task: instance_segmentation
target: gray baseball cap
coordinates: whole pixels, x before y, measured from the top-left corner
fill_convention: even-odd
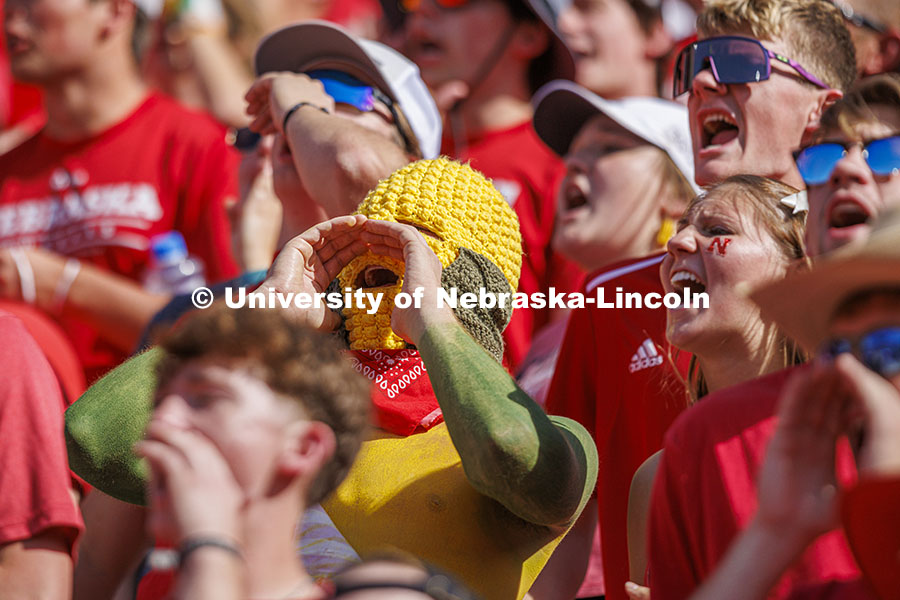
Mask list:
[[[424,158],[435,158],[439,154],[442,128],[440,114],[430,93],[420,76],[418,67],[399,53],[381,43],[356,37],[337,25],[325,21],[309,20],[282,28],[268,35],[259,43],[254,58],[254,67],[257,75],[275,71],[304,72],[316,69],[337,69],[373,84],[401,108],[417,139]]]

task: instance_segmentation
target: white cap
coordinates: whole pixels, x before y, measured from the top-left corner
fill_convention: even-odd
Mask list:
[[[430,93],[420,76],[418,67],[402,55],[381,43],[356,37],[337,25],[324,21],[310,20],[285,27],[270,34],[261,41],[254,56],[254,67],[258,75],[274,71],[303,72],[316,69],[338,69],[373,84],[401,108],[417,139],[424,158],[436,158],[439,153],[442,129],[440,114]]]
[[[666,152],[690,184],[699,192],[699,188],[694,181],[693,155],[689,127],[688,113],[685,107],[673,102],[652,97],[633,97],[616,100],[607,100],[570,81],[558,80],[547,84],[538,90],[532,101],[535,107],[533,122],[538,135],[558,156],[564,156],[568,151],[570,144],[586,122],[598,114],[604,114],[630,132]]]

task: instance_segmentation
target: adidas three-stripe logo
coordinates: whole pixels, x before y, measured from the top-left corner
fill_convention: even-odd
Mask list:
[[[646,338],[639,347],[636,353],[632,356],[629,367],[629,372],[634,373],[640,370],[661,365],[663,361],[663,357],[659,353],[656,346],[650,338]]]

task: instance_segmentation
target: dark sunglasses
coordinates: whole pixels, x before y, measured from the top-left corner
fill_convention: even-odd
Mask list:
[[[889,176],[900,172],[900,136],[895,135],[865,142],[828,142],[812,145],[801,149],[794,152],[795,161],[802,178],[807,185],[819,185],[828,181],[835,167],[848,153],[850,148],[857,145],[862,145],[862,155],[873,174],[881,176]]]
[[[428,0],[435,2],[438,8],[450,10],[462,8],[470,4],[471,0]],[[398,0],[399,7],[403,12],[410,13],[417,12],[421,7],[423,0]]]
[[[863,363],[869,369],[885,378],[890,378],[900,373],[900,327],[893,326],[875,329],[864,334],[855,340],[840,338],[828,340],[822,347],[821,354],[826,357],[832,359],[843,353],[851,353]]]
[[[242,152],[250,152],[255,150],[261,139],[260,134],[252,131],[246,127],[242,127],[233,131],[233,136],[230,141],[233,147]]]
[[[674,96],[679,96],[690,90],[696,75],[705,69],[710,68],[716,81],[723,84],[754,83],[769,79],[771,72],[770,58],[788,65],[800,74],[804,79],[824,89],[830,88],[795,61],[768,50],[758,40],[740,36],[719,36],[698,41],[684,48],[676,59],[674,75]]]

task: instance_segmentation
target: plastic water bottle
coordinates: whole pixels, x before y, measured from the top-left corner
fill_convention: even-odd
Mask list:
[[[205,277],[204,266],[201,260],[188,254],[185,241],[181,233],[177,231],[172,231],[157,235],[150,239],[150,262],[144,278],[144,286],[148,291],[156,293],[188,294],[198,287],[205,285]]]

